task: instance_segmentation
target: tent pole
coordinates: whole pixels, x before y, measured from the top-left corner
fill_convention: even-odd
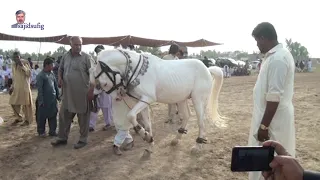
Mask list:
[[[37,65],[38,64],[40,59],[41,46],[42,44],[40,40],[40,45],[38,53]]]

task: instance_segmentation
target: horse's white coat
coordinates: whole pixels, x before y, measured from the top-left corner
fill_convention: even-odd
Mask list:
[[[168,103],[166,104],[178,103],[179,113],[182,113],[183,119],[181,127],[185,129],[189,116],[187,99],[191,98],[197,115],[199,128],[199,138],[204,138],[205,134],[205,126],[204,122],[205,118],[205,111],[208,105],[210,114],[212,119],[216,120],[220,118],[218,111],[218,98],[221,87],[223,83],[223,71],[218,67],[213,67],[207,68],[201,61],[194,59],[190,59],[175,61],[165,61],[151,54],[142,54],[148,58],[149,62],[149,67],[143,76],[138,76],[141,83],[134,89],[132,93],[137,94],[141,101],[136,104],[127,115],[128,119],[134,126],[138,125],[136,118],[136,114],[140,112],[149,105],[144,102],[150,103],[155,102]],[[127,61],[124,55],[117,49],[113,49],[111,50],[106,50],[99,53],[98,60],[103,62],[109,66],[114,71],[120,72],[123,76],[127,63]],[[111,89],[113,84],[104,72],[98,79],[99,82],[104,90],[107,91]],[[130,55],[131,65],[134,69],[137,66],[140,54],[133,51],[121,50],[126,52]],[[101,69],[100,64],[96,65],[92,65],[90,72],[90,79],[91,83],[95,83],[95,77],[100,73]],[[177,143],[181,137],[179,133],[176,138],[172,141],[173,145]],[[145,136],[145,131],[143,127],[139,133],[141,136]],[[116,77],[116,83],[120,82],[121,78],[119,74]],[[196,149],[201,148],[201,144],[196,144]],[[117,93],[111,93],[114,99]]]

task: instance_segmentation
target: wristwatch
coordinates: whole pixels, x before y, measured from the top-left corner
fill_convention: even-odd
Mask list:
[[[260,129],[264,130],[268,130],[268,127],[262,124],[260,124]]]

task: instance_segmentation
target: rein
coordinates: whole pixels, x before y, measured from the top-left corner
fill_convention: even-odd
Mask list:
[[[100,65],[101,69],[101,72],[96,76],[95,77],[96,81],[104,72],[108,77],[109,79],[113,84],[112,88],[108,91],[105,93],[109,94],[116,90],[118,90],[121,86],[126,90],[126,94],[130,97],[147,104],[150,106],[151,105],[147,102],[143,101],[132,95],[129,91],[134,89],[134,88],[140,84],[140,80],[136,78],[140,75],[144,75],[145,72],[148,67],[148,61],[145,62],[146,59],[141,54],[137,65],[134,69],[130,77],[129,78],[129,74],[132,68],[130,65],[132,62],[131,58],[128,53],[121,50],[118,50],[125,56],[127,63],[126,61],[126,66],[124,75],[123,76],[119,73],[121,72],[114,71],[106,64],[102,61],[98,61]],[[121,81],[117,85],[116,80],[116,76],[118,73],[121,77]],[[142,62],[141,68],[136,76],[135,75],[141,63]],[[110,73],[111,73],[113,77],[111,77]]]

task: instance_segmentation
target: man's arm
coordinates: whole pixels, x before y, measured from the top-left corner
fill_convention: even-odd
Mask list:
[[[31,66],[30,68],[28,61],[27,63],[23,61],[21,64],[21,68],[23,72],[24,72],[27,77],[31,77]]]
[[[38,105],[40,106],[44,105],[44,95],[43,82],[43,78],[42,73],[39,73],[36,78],[37,80],[37,84],[36,82],[38,93],[38,98],[37,96],[38,101]]]
[[[53,73],[52,75],[54,82],[54,86],[56,93],[56,99],[59,100],[60,100],[60,94],[58,86],[57,81]]]
[[[91,62],[95,62],[95,60],[91,57],[93,56],[89,55],[88,56],[86,63],[86,69],[88,74],[90,75],[90,71],[89,73],[91,66]],[[90,87],[90,91],[91,89],[93,93],[93,90],[95,87],[96,86],[89,81]]]
[[[11,72],[8,73],[12,76],[11,77],[12,81],[14,81],[15,70],[17,69],[15,69],[16,65],[14,62],[11,66]],[[8,70],[7,69],[7,71],[8,71]]]
[[[287,64],[286,60],[271,59],[269,63],[267,75],[268,83],[266,98],[267,103],[263,118],[261,124],[262,124],[268,128],[275,114],[279,104],[282,98],[286,81],[286,77],[288,72],[289,65]]]
[[[64,70],[65,56],[65,54],[61,59],[58,71],[58,85],[61,86],[62,84]]]

